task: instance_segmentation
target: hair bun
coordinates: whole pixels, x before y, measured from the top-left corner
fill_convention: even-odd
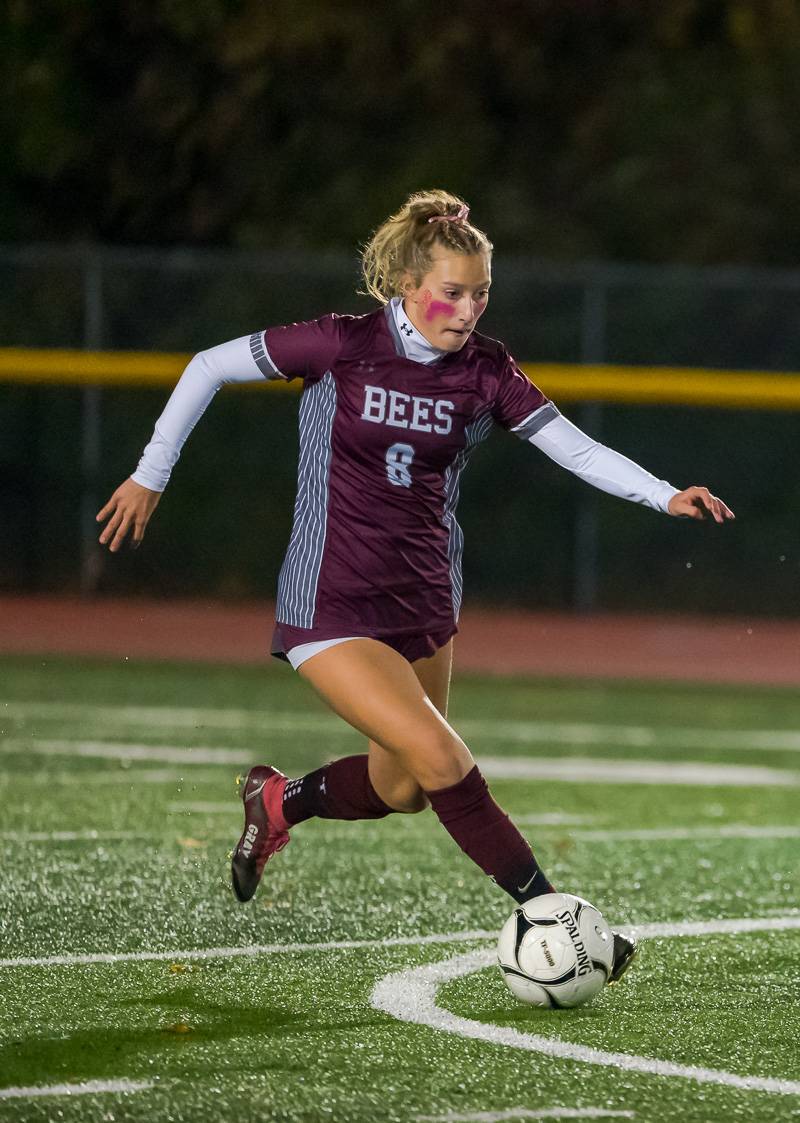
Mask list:
[[[435,215],[428,218],[428,223],[441,222],[446,222],[463,223],[468,220],[470,209],[468,204],[462,203],[457,213],[453,214],[449,214]]]

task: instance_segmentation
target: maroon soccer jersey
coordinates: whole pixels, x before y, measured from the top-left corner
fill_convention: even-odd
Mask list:
[[[407,359],[390,307],[360,317],[329,315],[315,321],[270,329],[251,338],[251,352],[262,371],[270,377],[302,378],[298,486],[292,534],[278,582],[277,620],[294,628],[314,629],[314,639],[350,635],[380,636],[454,631],[461,600],[462,533],[455,517],[460,475],[472,449],[487,436],[494,422],[526,439],[558,414],[555,408],[518,368],[502,344],[474,332],[462,349],[427,364]]]

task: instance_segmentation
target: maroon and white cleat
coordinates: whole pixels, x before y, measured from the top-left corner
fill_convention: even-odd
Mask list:
[[[249,901],[255,893],[268,860],[287,845],[290,840],[287,823],[282,814],[282,799],[287,777],[271,766],[256,766],[250,770],[242,789],[242,796],[245,819],[243,832],[233,853],[231,869],[233,889],[239,901],[244,902]]]

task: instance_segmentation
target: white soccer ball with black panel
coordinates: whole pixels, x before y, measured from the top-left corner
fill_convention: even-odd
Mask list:
[[[501,930],[498,943],[498,962],[509,989],[522,1002],[544,1007],[571,1008],[587,1003],[607,982],[612,968],[614,941],[612,932],[599,910],[587,901],[572,894],[554,893],[536,897],[516,907]]]

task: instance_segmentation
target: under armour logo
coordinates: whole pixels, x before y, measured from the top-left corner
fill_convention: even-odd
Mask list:
[[[400,330],[405,334],[410,337],[413,333],[413,329],[407,322],[403,322],[400,326]]]
[[[319,790],[321,794],[326,794],[326,781],[324,775],[320,783]]]

